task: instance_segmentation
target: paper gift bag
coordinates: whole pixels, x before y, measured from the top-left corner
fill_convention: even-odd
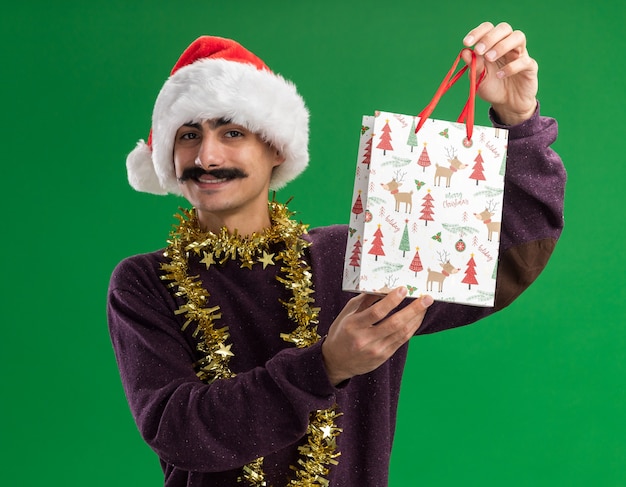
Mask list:
[[[467,66],[453,77],[460,54],[429,105],[417,116],[380,112],[362,119],[343,279],[343,290],[384,294],[399,286],[406,286],[410,298],[429,293],[436,300],[492,307],[494,302],[503,198],[508,130],[474,125],[473,116],[475,89],[481,80],[476,80],[474,54],[470,72],[470,97],[456,123],[428,118],[438,100],[464,73]]]

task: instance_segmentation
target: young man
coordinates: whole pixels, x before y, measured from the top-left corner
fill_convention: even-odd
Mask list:
[[[401,378],[409,337],[469,324],[507,306],[536,278],[548,261],[561,231],[565,173],[559,157],[549,148],[557,133],[555,120],[539,117],[537,100],[537,63],[527,54],[524,35],[505,24],[484,23],[471,31],[463,41],[479,54],[479,70],[488,69],[478,94],[492,105],[492,122],[510,131],[496,308],[483,308],[436,302],[430,296],[403,301],[407,291],[401,287],[382,298],[363,294],[356,297],[340,291],[347,227],[335,226],[306,231],[282,204],[268,202],[268,190],[280,188],[303,171],[308,163],[308,113],[294,86],[269,70],[259,58],[231,40],[201,37],[184,52],[156,100],[149,143],[141,142],[127,159],[130,184],[137,190],[160,194],[169,192],[184,195],[194,209],[183,213],[166,250],[127,258],[116,268],[111,279],[108,307],[110,332],[129,404],[142,436],[160,457],[167,486],[295,485],[386,486]]]

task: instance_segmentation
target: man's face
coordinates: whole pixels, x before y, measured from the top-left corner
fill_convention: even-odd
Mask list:
[[[174,154],[175,170],[183,195],[197,210],[201,224],[237,216],[255,218],[259,211],[267,214],[267,197],[273,168],[282,163],[284,159],[277,151],[259,137],[242,126],[220,119],[187,124],[180,127],[175,135]]]

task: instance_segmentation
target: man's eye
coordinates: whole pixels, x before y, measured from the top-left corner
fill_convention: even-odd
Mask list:
[[[189,133],[184,133],[179,137],[183,140],[192,140],[197,138],[198,136],[198,134],[191,132],[187,132]]]
[[[225,136],[229,138],[234,138],[243,136],[243,134],[241,131],[235,130],[230,130],[226,132],[225,131]]]

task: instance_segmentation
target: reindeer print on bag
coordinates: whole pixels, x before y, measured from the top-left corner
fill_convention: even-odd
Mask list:
[[[400,171],[396,171],[392,180],[386,183],[381,183],[382,187],[393,195],[395,199],[395,211],[399,212],[401,203],[405,203],[405,213],[411,213],[412,209],[412,199],[413,191],[407,192],[399,192],[399,188],[402,184],[406,173],[400,173]]]
[[[452,147],[448,147],[446,150],[447,158],[450,165],[447,167],[435,164],[436,168],[433,185],[440,186],[442,176],[446,181],[446,188],[450,188],[450,182],[453,174],[459,170],[465,169],[468,165],[462,163],[457,156],[457,151]]]
[[[500,222],[492,221],[491,219],[495,214],[497,206],[492,200],[487,202],[487,206],[483,212],[479,213],[474,213],[475,217],[480,220],[485,224],[488,231],[488,241],[492,241],[493,235],[495,233],[500,234],[501,224]]]
[[[441,268],[441,272],[431,270],[429,267],[428,272],[426,286],[426,291],[433,292],[433,283],[438,283],[438,292],[442,292],[443,288],[443,283],[446,278],[452,274],[459,273],[460,269],[453,266],[450,262],[449,253],[445,252],[438,252],[439,258],[439,263]]]

